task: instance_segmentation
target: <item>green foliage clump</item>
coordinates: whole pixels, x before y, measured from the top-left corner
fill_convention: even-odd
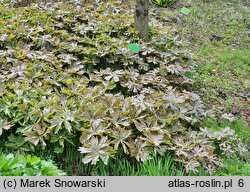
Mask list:
[[[42,160],[38,157],[27,155],[28,156],[19,155],[7,154],[9,155],[2,154],[0,157],[0,176],[60,176],[65,175],[65,173],[58,169],[56,165],[54,165],[52,161],[48,161]]]
[[[82,160],[85,164],[89,163],[96,164],[101,159],[106,165],[110,157],[115,158],[119,153],[143,162],[155,154],[165,155],[169,150],[173,152],[176,161],[182,162],[187,171],[196,171],[198,167],[203,166],[209,171],[221,166],[220,158],[232,144],[235,154],[239,149],[233,145],[240,142],[235,136],[231,142],[231,130],[221,133],[226,142],[226,147],[208,133],[199,128],[199,121],[209,113],[198,95],[185,89],[193,82],[184,75],[190,69],[182,63],[192,60],[186,50],[180,50],[179,44],[169,38],[161,38],[156,34],[152,37],[151,42],[142,42],[133,28],[133,14],[117,1],[97,5],[89,4],[82,5],[71,3],[64,3],[34,5],[21,9],[8,9],[3,6],[0,10],[0,63],[1,67],[0,76],[0,136],[6,148],[30,151],[44,150],[54,145],[57,153],[63,153],[66,144],[73,144],[84,156]],[[138,53],[131,52],[127,46],[132,43],[140,44],[140,49]],[[221,150],[216,150],[218,143]]]
[[[162,7],[165,7],[173,3],[175,0],[151,0],[151,2]]]
[[[250,160],[244,161],[240,160],[238,157],[233,156],[233,157],[229,159],[225,159],[223,162],[224,166],[221,168],[215,171],[214,175],[223,176],[250,176]]]

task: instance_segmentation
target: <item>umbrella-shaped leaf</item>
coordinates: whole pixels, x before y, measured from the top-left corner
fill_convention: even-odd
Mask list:
[[[148,159],[149,157],[150,152],[147,147],[149,146],[149,144],[139,137],[134,141],[132,141],[128,143],[129,148],[130,152],[130,154],[131,156],[136,158],[137,161],[142,161],[142,162]]]
[[[86,164],[90,162],[93,164],[96,164],[100,157],[104,163],[107,164],[109,156],[114,152],[113,148],[110,146],[110,142],[107,137],[102,137],[100,140],[96,137],[92,137],[88,144],[86,144],[82,147],[79,148],[79,150],[82,154],[83,153],[87,155],[82,159],[82,162]]]
[[[37,123],[33,126],[32,130],[28,130],[24,132],[25,140],[30,142],[34,144],[34,145],[38,145],[39,142],[41,142],[43,146],[46,146],[46,142],[45,144],[44,139],[47,139],[48,135],[50,132],[50,130],[45,128],[43,125],[42,127]]]
[[[102,136],[102,133],[104,133],[106,129],[106,128],[102,122],[102,119],[99,118],[93,121],[92,122],[90,127],[88,128],[83,129],[82,134],[80,138],[80,142],[83,143],[88,140],[93,136],[97,135]]]
[[[11,123],[6,120],[7,119],[0,118],[0,137],[2,135],[3,131],[3,130],[7,130],[11,128],[14,124]]]

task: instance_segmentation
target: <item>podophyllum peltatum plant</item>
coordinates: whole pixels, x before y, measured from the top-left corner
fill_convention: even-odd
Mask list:
[[[8,8],[3,3],[0,10],[0,134],[6,148],[22,151],[46,150],[52,144],[63,149],[66,143],[73,143],[76,138],[79,142],[77,148],[79,152],[85,154],[82,162],[95,164],[101,160],[108,164],[108,158],[115,158],[118,153],[123,153],[134,158],[138,161],[144,161],[154,154],[159,154],[163,155],[167,152],[172,151],[176,161],[183,163],[187,171],[191,170],[195,171],[200,166],[204,166],[209,172],[221,166],[220,156],[241,152],[244,148],[233,132],[228,128],[216,133],[210,132],[199,128],[199,121],[209,113],[198,95],[185,89],[193,82],[184,75],[190,68],[182,64],[191,60],[190,55],[185,51],[180,49],[179,43],[163,34],[167,32],[164,26],[150,22],[154,31],[149,42],[144,42],[139,39],[134,29],[132,12],[124,5],[115,1],[110,1],[96,5],[90,4],[82,5],[80,1],[76,3],[36,4],[20,9]],[[132,43],[140,44],[140,49],[138,53],[132,52],[127,46]]]

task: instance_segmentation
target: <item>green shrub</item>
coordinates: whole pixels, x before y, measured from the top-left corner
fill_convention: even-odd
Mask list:
[[[27,155],[28,156],[19,155],[7,154],[9,155],[2,154],[0,157],[0,176],[60,176],[65,175],[65,173],[58,169],[56,165],[54,165],[52,161],[48,161],[42,160],[38,157]]]

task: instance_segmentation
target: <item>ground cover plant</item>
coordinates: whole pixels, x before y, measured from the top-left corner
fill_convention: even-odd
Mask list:
[[[46,155],[57,161],[63,169],[70,168],[69,173],[80,175],[88,174],[117,175],[184,175],[204,169],[204,174],[211,174],[223,166],[222,159],[235,155],[244,159],[247,149],[233,129],[226,126],[216,130],[210,130],[203,126],[203,120],[213,112],[206,106],[200,96],[191,89],[196,81],[187,75],[195,72],[191,55],[180,43],[176,38],[166,35],[169,29],[152,17],[150,24],[150,40],[144,41],[139,39],[133,25],[133,11],[119,1],[112,1],[96,4],[77,1],[46,4],[33,4],[20,8],[12,7],[3,0],[0,10],[0,62],[1,66],[0,77],[0,128],[1,144],[5,150],[17,152],[23,154],[34,154],[41,157]],[[161,168],[167,171],[160,173]]]
[[[52,161],[46,161],[34,156],[26,155],[28,156],[10,154],[6,155],[5,154],[1,154],[0,159],[0,176],[62,176],[66,174],[63,171],[59,170],[56,165],[54,165]]]

